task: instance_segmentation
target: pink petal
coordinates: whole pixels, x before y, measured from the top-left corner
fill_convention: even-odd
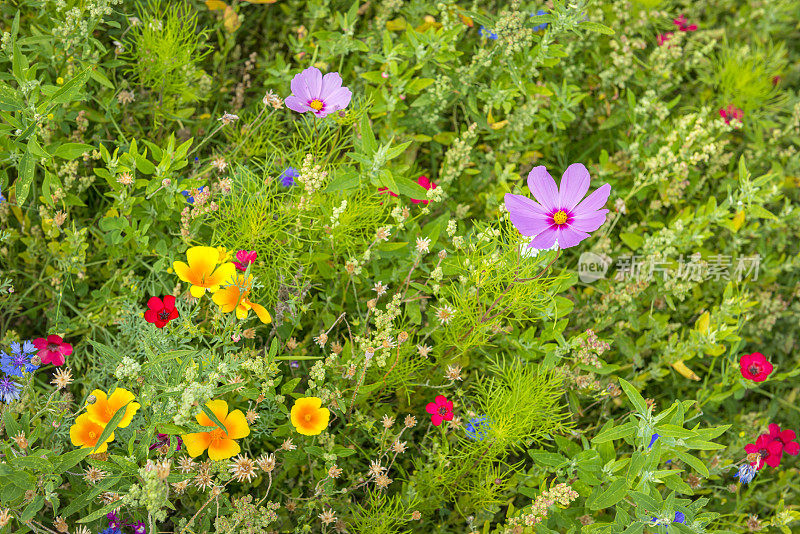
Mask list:
[[[47,338],[48,343],[60,344],[63,342],[63,338],[55,334],[51,334]]]
[[[570,227],[583,232],[592,232],[598,229],[606,221],[608,210],[606,209],[594,212],[590,212],[583,214],[574,217]]]
[[[73,347],[71,344],[67,343],[63,343],[60,350],[62,355],[66,357],[71,355],[73,351]]]
[[[577,205],[588,191],[590,183],[590,175],[584,164],[576,163],[569,166],[564,173],[561,180],[559,192],[559,207],[571,210]]]
[[[451,412],[447,412],[444,416],[444,420],[449,421],[453,420],[454,416],[455,415]]]
[[[148,300],[147,304],[148,308],[155,311],[161,310],[164,306],[162,300],[158,297],[152,297]]]
[[[558,189],[554,180],[547,171],[545,166],[537,166],[532,169],[528,176],[528,186],[531,192],[538,202],[548,211],[554,210],[558,208]]]
[[[437,405],[441,405],[447,402],[447,398],[445,396],[441,395],[437,395],[434,400]]]
[[[527,236],[533,236],[540,233],[550,226],[549,218],[546,213],[543,207],[534,201],[524,196],[507,193],[505,196],[505,204],[506,208],[509,212],[510,218],[513,224],[522,235]]]
[[[324,100],[325,97],[341,87],[342,87],[342,79],[338,72],[332,72],[325,74],[322,78],[320,95]]]
[[[174,308],[175,302],[175,297],[171,295],[166,295],[168,296],[163,297],[163,303],[165,308]]]
[[[340,87],[328,95],[326,95],[324,100],[325,104],[325,114],[344,109],[348,106],[352,98],[352,92],[346,87]]]
[[[44,338],[38,338],[34,340],[33,339],[32,344],[39,350],[43,350],[46,346],[48,341]]]
[[[593,192],[574,208],[573,213],[575,217],[591,212],[596,211],[603,207],[605,204],[611,191],[611,186],[608,184],[604,184]]]
[[[431,418],[431,421],[434,426],[440,426],[443,420],[442,416],[437,413],[438,414],[433,414]]]
[[[543,249],[547,249],[553,246],[558,236],[558,232],[550,226],[549,228],[538,234],[531,242],[530,248]],[[559,243],[560,247],[562,245]]]
[[[437,410],[437,406],[436,403],[428,403],[426,406],[426,412],[430,414],[435,414]]]
[[[322,75],[318,68],[310,67],[297,74],[292,80],[291,85],[292,93],[301,99],[307,101],[312,100],[320,96],[322,85]]]
[[[575,246],[588,237],[590,237],[588,233],[575,229],[566,227],[566,225],[563,225],[557,230],[559,247],[563,249],[569,248]]]
[[[305,101],[298,97],[293,95],[288,96],[284,102],[287,107],[292,110],[301,113],[305,113],[311,109],[306,105]]]

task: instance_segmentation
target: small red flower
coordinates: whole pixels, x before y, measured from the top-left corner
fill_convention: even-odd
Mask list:
[[[237,261],[232,262],[239,271],[246,271],[248,266],[254,263],[257,257],[256,251],[239,250],[236,254]]]
[[[421,175],[417,180],[417,184],[428,190],[434,189],[437,185],[433,182],[428,179],[425,175]],[[388,192],[392,197],[397,197],[399,196],[386,188],[380,188],[378,193],[384,194]],[[411,202],[415,204],[419,204],[421,203],[426,205],[431,201],[427,200],[411,199]]]
[[[763,354],[757,352],[752,354],[743,355],[740,360],[740,370],[743,377],[756,382],[764,382],[773,370],[773,365],[767,360]]]
[[[761,457],[750,465],[759,470],[768,465],[775,467],[779,466],[783,451],[783,447],[780,442],[771,439],[769,434],[762,434],[757,439],[755,444],[747,444],[744,449],[748,454],[757,453]]]
[[[657,41],[658,46],[662,46],[668,41],[672,38],[673,34],[672,32],[665,32],[667,33],[659,34],[657,38],[658,43]]]
[[[720,116],[724,119],[726,124],[730,124],[732,119],[736,119],[742,122],[743,116],[743,111],[740,109],[735,107],[731,104],[726,108],[719,110]]]
[[[60,336],[53,334],[46,338],[38,338],[33,340],[33,344],[38,350],[38,354],[43,364],[52,364],[55,366],[62,366],[65,362],[65,357],[71,355],[73,351],[72,345],[63,341]]]
[[[442,395],[435,396],[435,402],[428,403],[426,407],[427,413],[431,414],[431,421],[434,426],[440,426],[443,421],[450,421],[454,418],[453,411],[453,402],[448,401],[446,397]]]
[[[785,452],[790,455],[795,456],[800,452],[800,444],[795,441],[796,435],[794,431],[787,429],[782,429],[778,424],[769,424],[769,433],[768,435],[770,439],[781,444],[783,452]]]
[[[151,297],[147,304],[149,309],[144,313],[144,317],[147,322],[152,323],[159,328],[163,328],[167,323],[180,316],[175,306],[175,297],[167,294],[163,299],[156,297]]]
[[[673,20],[674,25],[678,26],[679,30],[685,32],[690,32],[695,31],[699,28],[696,24],[688,25],[685,15],[681,14],[678,18]]]

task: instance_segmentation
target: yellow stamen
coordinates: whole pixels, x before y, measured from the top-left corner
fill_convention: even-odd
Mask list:
[[[553,220],[556,225],[562,225],[566,223],[568,218],[567,213],[562,210],[558,210],[553,216]]]
[[[322,109],[324,105],[322,101],[318,99],[314,99],[308,106],[317,111],[318,111]]]

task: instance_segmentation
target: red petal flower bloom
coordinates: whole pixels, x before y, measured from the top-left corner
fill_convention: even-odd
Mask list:
[[[453,402],[448,401],[446,397],[442,395],[435,396],[435,402],[429,403],[427,404],[426,409],[427,413],[431,414],[431,421],[434,426],[440,426],[443,421],[450,421],[454,418],[453,411]]]
[[[257,257],[256,251],[239,250],[236,254],[237,261],[232,262],[239,271],[246,271],[248,266],[254,263]]]
[[[72,345],[63,341],[60,336],[54,334],[44,338],[38,338],[33,340],[33,344],[38,350],[38,354],[43,364],[52,364],[55,366],[62,366],[65,362],[65,357],[71,355],[73,351]]]
[[[436,186],[436,184],[428,179],[425,175],[421,175],[417,180],[417,184],[428,190],[434,189]],[[392,197],[397,197],[399,196],[386,188],[380,188],[378,193],[384,194],[388,192]],[[411,199],[411,202],[415,204],[419,204],[421,203],[426,205],[431,201],[427,200]]]
[[[800,454],[800,444],[795,441],[796,435],[794,431],[788,429],[782,430],[780,426],[776,424],[769,424],[769,433],[768,435],[770,439],[781,444],[784,452],[794,456]]]
[[[757,352],[752,354],[742,356],[740,360],[740,370],[743,377],[756,382],[764,382],[773,370],[773,365],[767,360],[763,354]]]
[[[147,322],[155,324],[159,328],[163,328],[168,322],[180,316],[175,307],[175,296],[168,295],[162,298],[155,297],[151,297],[147,304],[149,309],[144,313],[144,317]]]
[[[679,30],[685,32],[692,32],[697,30],[699,27],[695,24],[688,25],[685,15],[681,14],[678,18],[673,20],[674,25],[678,26]]]
[[[762,434],[757,439],[755,444],[747,444],[744,449],[748,454],[757,453],[760,455],[760,459],[750,465],[760,470],[767,464],[774,468],[779,466],[783,451],[783,447],[780,442],[772,440],[769,434]]]

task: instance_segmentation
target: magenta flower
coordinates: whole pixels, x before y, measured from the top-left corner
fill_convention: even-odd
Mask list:
[[[256,251],[239,250],[236,254],[236,260],[238,260],[233,262],[236,268],[240,271],[246,271],[249,265],[253,264],[257,257]]]
[[[323,76],[320,70],[314,67],[309,67],[293,77],[291,84],[292,94],[284,100],[287,107],[300,113],[311,111],[318,117],[323,118],[329,114],[345,108],[349,105],[352,97],[351,91],[346,87],[342,87],[342,78],[337,72],[329,73]]]
[[[557,239],[559,248],[569,248],[577,245],[605,222],[608,209],[601,209],[607,201],[611,188],[609,184],[604,184],[583,200],[591,182],[589,172],[583,164],[577,163],[569,166],[562,176],[560,189],[544,166],[534,167],[528,175],[528,186],[536,201],[521,195],[505,194],[505,206],[515,227],[523,236],[535,236],[528,247],[540,249],[552,248]]]
[[[678,18],[673,20],[674,25],[678,26],[678,29],[683,32],[692,32],[698,30],[698,25],[694,24],[689,25],[687,19],[682,13]]]
[[[444,395],[437,395],[433,402],[426,404],[426,412],[431,415],[431,421],[434,426],[440,426],[443,421],[450,421],[454,419],[453,408],[453,402],[448,400]]]
[[[657,40],[658,46],[662,46],[668,41],[672,38],[673,34],[672,32],[665,32],[667,33],[660,34],[658,35]]]
[[[726,124],[730,124],[731,120],[735,119],[742,123],[743,116],[743,112],[741,109],[737,108],[731,104],[727,107],[719,110],[720,115],[724,120]]]
[[[43,364],[52,364],[56,366],[64,365],[66,357],[72,354],[73,348],[71,344],[63,341],[62,337],[52,334],[44,338],[36,338],[32,343],[36,348]]]

